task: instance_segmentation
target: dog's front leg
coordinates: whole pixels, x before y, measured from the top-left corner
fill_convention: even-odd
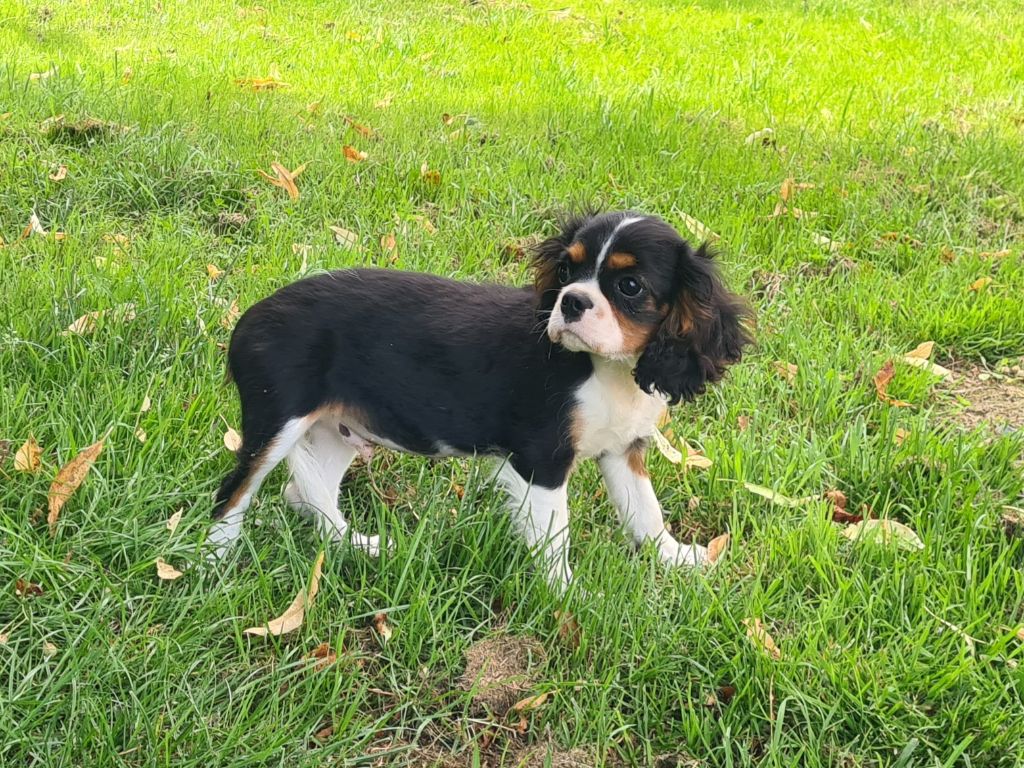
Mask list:
[[[609,493],[621,521],[638,545],[647,540],[653,541],[657,547],[662,560],[671,565],[698,565],[707,561],[707,550],[698,544],[684,545],[677,541],[666,528],[661,507],[658,501],[644,463],[644,445],[635,442],[624,454],[604,454],[597,460]]]
[[[510,495],[510,507],[514,520],[530,548],[542,560],[548,581],[555,590],[564,593],[572,579],[572,572],[568,563],[569,541],[567,494],[567,478],[559,487],[547,488],[528,482],[509,464],[504,464],[498,472],[497,479]]]

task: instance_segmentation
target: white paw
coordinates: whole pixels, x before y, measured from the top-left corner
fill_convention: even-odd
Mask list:
[[[685,545],[675,541],[662,539],[659,543],[659,551],[663,562],[672,567],[697,567],[708,563],[708,553],[706,548],[697,544]]]
[[[393,550],[393,543],[385,538],[382,545],[381,537],[377,535],[370,536],[362,534],[356,532],[352,532],[349,538],[352,545],[368,554],[372,557],[378,557],[383,549]]]

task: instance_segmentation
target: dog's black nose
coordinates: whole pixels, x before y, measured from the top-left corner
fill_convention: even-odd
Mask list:
[[[582,316],[584,312],[594,306],[592,301],[587,295],[571,292],[569,292],[563,295],[561,302],[561,312],[566,322],[573,322],[579,320]]]

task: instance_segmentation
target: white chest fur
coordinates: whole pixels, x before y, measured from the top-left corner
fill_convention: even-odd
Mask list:
[[[666,401],[659,395],[649,395],[641,390],[634,381],[629,364],[594,359],[594,374],[580,388],[577,395],[574,429],[577,454],[583,457],[594,457],[606,452],[623,453],[635,439],[649,435],[656,426],[666,408]]]

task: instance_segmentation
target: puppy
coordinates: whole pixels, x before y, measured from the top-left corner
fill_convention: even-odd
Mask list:
[[[696,566],[707,558],[703,546],[681,544],[668,532],[644,462],[647,441],[670,404],[692,399],[721,378],[749,341],[746,303],[726,289],[706,247],[693,250],[669,224],[655,217],[620,212],[576,218],[536,249],[533,289],[463,283],[429,275],[370,269],[343,270],[308,278],[284,287],[248,310],[237,323],[228,352],[229,373],[240,395],[243,439],[235,467],[218,489],[209,540],[218,559],[240,535],[244,513],[263,480],[284,459],[292,474],[284,496],[294,507],[314,511],[323,530],[375,555],[383,544],[377,537],[352,532],[336,504],[341,480],[356,455],[369,459],[375,445],[430,457],[485,455],[503,460],[495,476],[511,497],[512,514],[527,543],[539,555],[549,581],[558,589],[570,583],[567,483],[578,460],[595,457],[622,523],[637,543],[652,540],[665,563]]]

